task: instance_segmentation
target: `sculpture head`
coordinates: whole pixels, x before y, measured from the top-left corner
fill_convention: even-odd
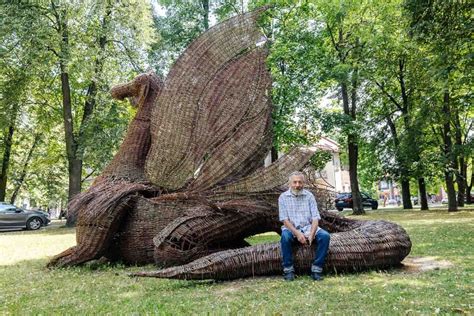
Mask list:
[[[157,81],[158,88],[161,88],[162,84],[161,79],[152,72],[140,74],[136,77],[130,82],[114,86],[111,90],[111,94],[114,99],[122,100],[128,97],[132,106],[137,107],[141,106],[144,103],[150,89],[150,85]],[[152,102],[155,100],[153,98]]]

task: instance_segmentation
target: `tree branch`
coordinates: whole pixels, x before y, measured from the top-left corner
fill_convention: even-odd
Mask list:
[[[328,31],[330,35],[331,41],[336,51],[340,54],[340,51],[338,45],[335,40],[333,33],[328,23],[326,23],[326,26]]]
[[[403,108],[402,107],[396,100],[396,99],[385,90],[384,86],[377,81],[374,81],[379,88],[380,88],[384,95],[385,94],[390,100],[391,101],[396,105],[399,110],[403,112]]]
[[[145,71],[139,66],[136,63],[132,57],[129,49],[122,41],[116,40],[110,40],[107,42],[112,42],[118,44],[123,47],[124,50],[126,55],[129,59],[133,67],[136,71],[141,73]]]
[[[96,169],[93,170],[88,174],[81,180],[81,183],[83,183],[91,177],[96,171]]]
[[[60,56],[58,52],[53,48],[48,45],[47,47],[46,45],[46,48],[47,50],[52,52],[56,57],[60,58]]]

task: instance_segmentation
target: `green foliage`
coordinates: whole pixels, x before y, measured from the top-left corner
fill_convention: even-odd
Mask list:
[[[384,178],[385,174],[380,160],[376,153],[383,149],[379,147],[383,145],[374,141],[370,142],[364,141],[359,141],[359,161],[358,178],[361,191],[369,193],[370,195],[375,196],[376,186],[379,181]]]
[[[272,93],[275,146],[282,151],[296,144],[311,144],[323,133],[342,144],[341,158],[347,160],[347,135],[355,135],[359,146],[359,180],[363,189],[368,191],[379,178],[386,175],[399,179],[425,177],[430,188],[440,183],[445,171],[455,171],[452,162],[462,157],[469,161],[474,150],[472,92],[472,3],[464,1],[418,1],[414,0],[366,1],[313,0],[303,1],[281,0],[205,0],[199,1],[165,0],[149,3],[137,0],[117,1],[87,1],[78,2],[68,1],[37,2],[7,1],[0,4],[0,160],[7,147],[5,142],[9,127],[14,128],[7,198],[21,180],[21,170],[36,134],[41,134],[41,140],[35,149],[22,186],[21,197],[29,196],[43,205],[64,199],[67,182],[67,162],[64,146],[64,130],[59,61],[66,65],[70,80],[74,132],[84,163],[83,180],[86,187],[92,177],[97,176],[114,154],[134,112],[126,102],[113,102],[108,93],[111,86],[131,79],[138,73],[151,68],[164,75],[189,43],[209,27],[236,14],[265,5],[271,6],[260,22],[268,39],[269,53],[268,65],[273,77]],[[62,51],[62,39],[57,27],[57,13],[66,12],[69,37],[68,47]],[[444,153],[443,126],[447,121],[452,128],[451,139],[460,135],[461,142],[454,141],[450,154]],[[95,105],[91,115],[84,121],[84,104],[89,99],[91,83],[96,83]],[[342,84],[346,86],[350,106],[355,95],[355,113],[343,111],[342,101]],[[445,92],[449,92],[450,112],[445,114],[442,108]],[[403,65],[404,92],[401,85],[400,65]],[[324,163],[324,157],[317,157],[317,165]]]
[[[431,152],[437,157],[436,162],[439,171],[448,174],[453,173],[457,175],[458,181],[462,177],[460,173],[462,159],[467,160],[472,156],[473,152],[472,144],[473,140],[472,131],[474,115],[472,107],[472,88],[473,84],[472,59],[473,44],[471,38],[473,26],[472,17],[473,3],[461,1],[420,1],[404,0],[404,11],[410,23],[409,32],[410,36],[423,51],[426,59],[427,79],[427,84],[420,97],[421,101],[430,108],[424,117],[431,125],[433,143],[438,143]]]
[[[159,40],[152,45],[149,56],[150,63],[155,69],[157,73],[163,75],[167,74],[171,66],[189,44],[202,33],[216,22],[224,20],[236,14],[245,12],[247,8],[241,6],[240,1],[234,0],[202,0],[198,1],[176,0],[159,0],[155,6],[156,12],[153,18],[155,27],[159,34]],[[209,18],[206,23],[206,16]],[[203,5],[207,2],[207,7]]]
[[[138,73],[143,71],[149,45],[154,39],[150,6],[142,1],[84,1],[78,4],[67,1],[44,3],[16,2],[3,2],[0,7],[0,33],[2,37],[0,77],[1,97],[0,101],[1,139],[5,133],[4,126],[16,121],[9,183],[7,196],[11,195],[18,181],[27,152],[31,146],[34,134],[39,133],[42,139],[35,149],[22,188],[21,197],[27,197],[46,207],[49,203],[64,204],[67,193],[68,173],[64,142],[64,130],[59,62],[63,63],[68,71],[72,97],[73,131],[80,158],[84,160],[83,181],[88,176],[97,176],[113,155],[119,144],[132,115],[126,102],[114,102],[108,92],[112,85],[130,80]],[[67,18],[69,39],[67,49],[63,50],[57,20],[64,11]],[[93,113],[84,121],[85,103],[92,97],[94,101]],[[16,104],[20,105],[16,120],[12,108]],[[91,83],[96,85],[97,94],[91,94]]]
[[[332,159],[332,155],[330,152],[326,151],[319,151],[311,158],[310,162],[312,167],[314,167],[315,170],[320,170],[324,169],[325,165]]]

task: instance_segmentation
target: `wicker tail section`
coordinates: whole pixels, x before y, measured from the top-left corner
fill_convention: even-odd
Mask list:
[[[398,225],[384,221],[367,221],[354,230],[331,234],[330,248],[325,269],[338,271],[357,270],[372,268],[383,268],[399,264],[410,251],[411,247],[410,239],[404,230]],[[280,274],[282,270],[281,265],[280,243],[271,243],[238,249],[219,252],[203,257],[188,264],[164,269],[152,272],[144,272],[133,274],[133,276],[140,276],[164,278],[189,279],[207,279],[226,280],[251,276]],[[314,248],[307,246],[300,246],[295,251],[295,268],[298,273],[309,273],[312,259],[314,254]]]
[[[237,243],[247,237],[262,232],[279,230],[279,224],[276,218],[276,210],[268,205],[252,201],[235,201],[216,205],[219,209],[218,213],[207,207],[201,208],[201,212],[194,211],[192,215],[185,216],[178,218],[161,231],[154,239],[155,249],[155,262],[160,266],[167,266],[186,263],[218,250],[231,248]]]
[[[106,179],[92,187],[86,192],[80,194],[70,203],[69,207],[75,209],[78,213],[78,219],[76,231],[76,246],[56,256],[50,261],[49,266],[61,266],[76,265],[90,260],[99,258],[106,252],[120,225],[125,214],[132,207],[129,203],[134,195],[139,192],[141,193],[154,190],[142,184],[138,183],[132,183],[121,180],[114,181]]]

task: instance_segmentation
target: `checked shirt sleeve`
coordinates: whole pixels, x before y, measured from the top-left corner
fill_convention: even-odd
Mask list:
[[[282,221],[289,219],[288,212],[287,204],[283,195],[280,195],[278,202],[279,208],[278,206],[279,212],[279,220]]]
[[[320,220],[321,218],[318,209],[317,203],[315,199],[313,194],[311,194],[309,199],[309,203],[311,215],[312,219],[315,219]]]

